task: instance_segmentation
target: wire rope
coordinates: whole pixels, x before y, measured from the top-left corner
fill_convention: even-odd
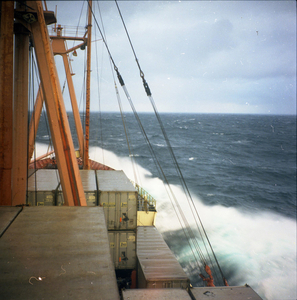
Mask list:
[[[112,69],[112,63],[110,58],[109,61],[111,69],[111,73],[113,78],[115,90],[116,95],[120,112],[123,125],[129,154],[129,156],[131,160],[132,168],[134,176],[134,181],[139,184],[139,180],[140,176],[136,175],[138,174],[136,166],[135,159],[133,153],[133,149],[130,141],[131,141],[128,128],[126,124],[125,117],[123,110],[121,99],[116,83],[115,77],[113,72]],[[99,6],[99,3],[97,2],[99,10],[101,23],[102,25],[102,33],[103,31],[105,41],[107,42],[103,21]]]
[[[28,64],[29,68],[28,77],[28,109],[27,128],[27,145],[29,145],[29,139],[30,121],[30,116],[29,118],[30,112],[34,110],[34,105],[32,102],[32,108],[31,105],[31,99],[30,94],[31,96],[30,87],[30,82],[29,84],[30,78],[30,60],[32,48],[33,48],[30,42],[29,43],[29,53]],[[28,195],[29,179],[28,181],[29,175],[29,167],[30,163],[29,158],[29,151],[27,151],[27,171],[26,190],[26,204],[28,204]]]
[[[44,104],[42,107],[42,116],[44,116],[44,121],[46,126],[46,130],[49,138],[49,143],[48,148],[46,153],[49,153],[51,149],[52,150],[54,149],[51,137],[51,133],[49,129],[49,124],[46,112],[45,111]],[[35,71],[36,74],[38,75],[38,69],[33,55],[33,58],[32,58]],[[60,182],[58,170],[56,168],[55,173],[57,179],[57,182]],[[40,81],[40,78],[38,77],[37,78],[38,85],[41,89]],[[35,125],[34,128],[34,134],[36,137],[35,129]],[[35,164],[35,170],[36,168],[36,160],[34,160]],[[35,112],[33,115],[33,118],[35,118]],[[33,91],[33,96],[34,94],[34,89]],[[36,153],[35,156],[36,158]],[[34,122],[35,124],[35,121]]]
[[[120,9],[116,0],[115,1],[116,5],[128,38],[133,53],[140,72],[140,76],[142,79],[143,83],[146,93],[149,98],[160,126],[165,140],[176,169],[178,174],[181,181],[182,186],[184,190],[195,221],[197,228],[200,233],[201,237],[202,235],[196,219],[194,213],[195,212],[198,219],[204,235],[207,241],[212,253],[215,260],[222,276],[224,280],[225,278],[222,271],[209,239],[195,205],[180,168],[174,153],[168,137],[157,109],[155,104],[149,87],[144,77],[144,74],[141,68],[132,43],[126,26],[122,15]],[[202,240],[205,247],[206,252],[208,253],[208,251],[203,238]],[[211,260],[210,255],[208,254],[209,259]]]
[[[98,92],[97,90],[98,96],[99,115],[98,120],[99,118],[100,139],[101,145],[100,143],[102,155],[102,163],[105,164],[105,160],[103,147],[104,143],[103,134],[102,113],[101,108],[101,91],[100,86],[101,88],[101,82],[102,74],[101,72],[101,76],[99,76],[99,71],[98,60],[99,62],[98,55],[98,46],[97,48],[98,43],[94,44],[96,45],[95,50],[96,48],[96,67],[97,73],[96,71],[97,76],[97,80],[98,84],[97,83]],[[101,13],[100,9],[99,2],[97,2],[98,9],[100,17],[101,21],[102,19]],[[97,32],[96,28],[97,28],[95,25],[95,31],[94,29],[95,35],[95,42],[97,39]],[[102,66],[103,58],[103,52],[102,50],[101,64]],[[102,72],[102,68],[101,71]]]
[[[179,204],[172,190],[168,180],[155,153],[143,126],[130,96],[124,83],[121,77],[122,87],[128,100],[136,118],[145,140],[147,144],[154,161],[157,170],[160,176],[163,180],[165,187],[169,197],[172,204],[174,203],[173,207],[180,224],[184,232],[188,231],[187,232],[186,237],[188,237],[188,242],[190,243],[189,237],[191,237],[193,242],[195,236],[192,231],[182,210],[181,209]],[[194,243],[196,250],[200,258],[204,263],[206,262],[201,250],[198,244]],[[198,260],[196,259],[197,264],[200,267]],[[194,252],[193,255],[196,258]],[[177,208],[179,213],[177,213]]]
[[[48,149],[53,149],[53,145],[51,137],[51,135],[49,127],[49,123],[47,118],[47,114],[45,113],[44,104],[42,107],[43,112],[42,114],[44,117],[45,121],[46,129],[49,139],[49,143],[47,153],[51,150]],[[38,75],[38,70],[34,57],[33,58],[33,63],[36,75],[37,73]],[[41,79],[37,78],[38,83],[41,81],[39,80]],[[39,83],[39,87],[42,88],[40,84]],[[36,134],[34,131],[34,135],[36,136]],[[35,127],[34,125],[34,129],[35,131]],[[35,113],[34,116],[35,118]]]
[[[156,156],[147,136],[147,135],[142,125],[139,117],[134,107],[133,103],[129,94],[125,86],[124,82],[112,57],[109,49],[105,39],[100,28],[95,16],[92,10],[91,11],[92,13],[96,24],[101,34],[102,38],[103,41],[109,54],[111,60],[114,66],[114,68],[117,74],[118,79],[124,91],[136,118],[147,143],[155,164],[156,168],[159,173],[161,178],[163,178],[163,182],[166,182],[169,189],[174,199],[176,207],[179,209],[180,216],[176,214],[178,218],[182,228],[183,228],[182,222],[181,222],[180,218],[182,218],[184,223],[184,224],[188,225],[187,220],[184,215],[180,208],[180,207],[172,191],[169,183]],[[191,228],[188,226],[186,226],[186,230],[187,230],[189,235],[187,236],[192,236],[194,240],[195,237],[192,232]],[[195,249],[197,253],[202,255],[202,253],[200,249],[198,244],[194,245],[199,248]],[[193,256],[195,257],[198,267],[200,267],[197,258],[193,251]],[[205,262],[205,260],[201,255],[200,259]],[[170,196],[170,200],[172,201],[172,199]],[[174,210],[176,210],[174,206],[173,204]],[[189,244],[190,244],[189,238],[188,240]]]
[[[33,47],[30,47],[29,54],[29,75],[28,73],[29,81],[29,87],[28,96],[31,101],[32,98],[32,118],[35,118],[34,115],[34,93],[32,96],[32,67]],[[35,181],[34,182],[34,204],[36,204],[35,200],[37,199],[37,186],[36,173],[35,171],[34,177]],[[34,156],[36,159],[36,151],[34,146]],[[34,169],[36,169],[36,162],[34,159]],[[27,201],[28,199],[28,182],[27,184]],[[34,135],[35,133],[35,127],[34,129]],[[34,123],[36,121],[33,119]]]
[[[76,26],[76,30],[75,37],[79,36],[78,35],[78,30],[82,14],[84,5],[84,1],[83,0],[82,7],[80,13],[80,15],[78,21],[78,25]],[[69,61],[66,72],[67,73],[70,67],[70,61],[73,54],[71,52],[70,56],[68,53],[67,56],[67,57]],[[62,94],[63,94],[67,80],[67,79],[66,75],[64,81],[62,92]],[[75,41],[74,39],[72,46],[72,49],[75,45]],[[66,43],[65,44],[66,46]]]
[[[127,98],[131,105],[132,101],[131,98],[127,92],[124,82],[114,61],[106,41],[101,31],[100,27],[92,10],[91,9],[95,22],[100,32],[103,41],[105,45],[111,61],[117,74],[118,79],[125,93]],[[211,244],[196,208],[193,201],[191,196],[190,199],[194,208],[204,234],[208,242],[208,244],[216,261],[218,267],[224,280],[225,278],[219,264]],[[144,87],[147,94],[150,98],[151,93],[148,85],[144,77],[144,75],[139,64],[136,56],[136,60],[139,67],[140,73],[141,79],[142,77]],[[195,245],[197,253],[202,255],[202,251],[201,251],[195,236],[194,236],[192,231],[190,227],[186,226],[189,236],[192,236],[192,242],[196,240]],[[181,212],[179,204],[176,201],[176,205],[178,208],[182,217],[183,217],[185,224],[187,224],[187,220]],[[159,163],[157,163],[156,168],[160,175],[163,171]],[[143,128],[137,113],[133,112],[141,128]],[[184,189],[188,190],[185,181],[182,185]],[[146,138],[145,138],[148,142],[150,146],[150,144],[147,138],[145,131],[143,129],[143,133]],[[161,177],[166,181],[167,180],[164,172]],[[149,147],[152,156],[154,157],[153,152],[153,148]],[[202,256],[201,259],[206,266],[206,261]],[[205,247],[207,254],[208,252],[207,247]],[[171,145],[168,149],[172,149]],[[190,204],[191,211],[193,209]],[[154,158],[155,163],[156,162],[156,158]],[[200,233],[199,225],[198,230]],[[195,256],[194,252],[193,254],[194,258]],[[202,238],[204,244],[204,239]],[[168,181],[167,182],[170,188]],[[152,96],[151,98],[150,100],[152,100]],[[161,129],[162,127],[160,123]],[[197,222],[195,218],[195,222]],[[208,253],[209,259],[210,257]],[[166,134],[165,137],[166,139]],[[183,177],[182,178],[183,181]],[[202,233],[201,236],[202,237]]]
[[[29,84],[31,91],[31,95],[33,103],[34,101],[34,63],[34,58],[33,51],[31,51],[30,60],[30,72],[29,77],[31,81],[31,84]],[[34,184],[34,188],[35,186],[34,193],[34,204],[36,207],[37,203],[37,175],[35,171],[34,176],[35,181]],[[34,147],[34,158],[35,156],[34,163],[34,168],[36,171],[36,147]],[[35,127],[34,125],[34,134],[36,137]],[[35,118],[35,115],[33,111],[33,118]],[[36,121],[34,120],[33,120],[34,122]]]

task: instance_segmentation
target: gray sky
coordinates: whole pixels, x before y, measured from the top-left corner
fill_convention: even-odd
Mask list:
[[[118,2],[140,64],[151,90],[159,112],[236,113],[279,114],[296,114],[296,1],[185,1],[122,1]],[[114,60],[125,82],[133,102],[138,111],[153,111],[144,91],[138,68],[136,63],[114,1],[93,2],[93,7],[98,22],[101,26],[99,7],[101,12],[108,45]],[[92,43],[92,66],[91,111],[99,110],[99,97],[102,111],[119,111],[108,57],[103,42]],[[85,26],[87,4],[79,1],[47,1],[48,10],[54,10],[58,4],[58,24],[74,26]],[[74,80],[78,102],[82,101],[85,51],[77,50],[78,57],[73,57],[72,67],[75,74]],[[130,111],[129,105],[122,91],[120,91],[121,100],[126,111]],[[101,37],[93,22],[93,41]],[[70,109],[68,92],[64,92],[66,109]],[[62,75],[60,79],[63,84],[65,76]],[[72,41],[68,47],[72,47]]]

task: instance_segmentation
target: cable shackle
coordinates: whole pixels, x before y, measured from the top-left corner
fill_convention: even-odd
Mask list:
[[[147,95],[148,96],[150,97],[152,95],[149,87],[145,79],[144,80],[144,76],[142,77],[143,83],[143,85]]]
[[[115,70],[117,74],[118,79],[121,86],[124,86],[125,84],[123,79],[117,68],[115,68]]]
[[[115,0],[115,3],[116,5],[120,16],[125,30],[130,44],[132,50],[138,67],[140,72],[140,76],[142,79],[143,83],[147,96],[151,96],[152,95],[149,87],[145,79],[144,78],[144,74],[141,68],[137,57],[133,46],[127,29],[122,15],[120,9],[118,5],[117,0]]]

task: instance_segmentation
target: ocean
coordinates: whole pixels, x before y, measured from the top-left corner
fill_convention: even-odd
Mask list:
[[[161,114],[161,118],[180,168],[222,270],[230,285],[249,285],[264,299],[297,299],[296,286],[296,117],[271,115],[169,114]],[[192,286],[202,286],[202,282],[190,248],[184,236],[159,174],[133,114],[125,113],[126,130],[130,140],[131,155],[129,155],[125,134],[120,113],[91,113],[90,128],[90,158],[106,164],[116,169],[123,169],[129,178],[136,181],[157,200],[157,213],[156,225],[191,280]],[[139,116],[153,149],[168,180],[190,223],[193,224],[182,189],[169,152],[155,116],[150,113],[141,113]],[[49,139],[48,129],[42,117],[37,136],[38,148],[42,150]],[[71,129],[75,135],[73,117],[69,112],[69,120]],[[134,158],[136,165],[133,171],[130,156]],[[75,148],[78,140],[74,138]]]

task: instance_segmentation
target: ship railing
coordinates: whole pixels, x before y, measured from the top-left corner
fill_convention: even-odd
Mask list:
[[[149,212],[147,211],[156,211],[156,200],[145,190],[136,183],[132,181],[131,181],[138,193],[138,210]]]
[[[53,25],[50,27],[49,28],[49,35],[52,36],[70,37],[74,37],[78,38],[78,37],[82,38],[86,33],[86,28],[81,26],[68,26],[62,25],[58,24],[60,25]]]

